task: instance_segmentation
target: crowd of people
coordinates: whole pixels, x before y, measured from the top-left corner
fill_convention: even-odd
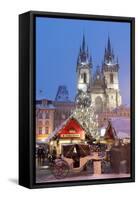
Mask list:
[[[40,145],[37,150],[36,155],[38,160],[38,164],[41,165],[43,165],[44,164],[46,159],[47,159],[52,162],[52,161],[56,159],[57,155],[57,151],[55,146],[50,154],[49,149],[44,146],[42,146]]]

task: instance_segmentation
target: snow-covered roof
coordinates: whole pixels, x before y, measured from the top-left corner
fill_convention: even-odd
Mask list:
[[[45,142],[47,143],[60,131],[69,120],[70,119],[74,116],[72,115],[71,115],[62,123],[61,124],[61,125],[54,130],[46,139]]]
[[[56,136],[57,133],[66,125],[69,120],[73,118],[74,119],[78,122],[80,126],[84,129],[82,126],[74,116],[72,113],[62,124],[61,122],[61,125],[54,130],[46,139],[44,142],[48,143],[54,136]]]
[[[120,117],[114,117],[110,118],[112,126],[115,130],[118,138],[122,139],[125,138],[130,138],[130,118]],[[107,127],[107,123],[103,128],[102,126],[102,129]]]
[[[55,109],[55,107],[51,104],[37,104],[36,107],[38,109]]]

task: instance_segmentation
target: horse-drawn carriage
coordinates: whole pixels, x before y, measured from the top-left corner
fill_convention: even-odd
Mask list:
[[[86,172],[88,168],[91,168],[91,173],[93,173],[93,161],[98,160],[103,160],[104,158],[104,156],[99,155],[96,153],[92,152],[89,145],[85,144],[72,144],[68,145],[63,145],[62,148],[62,154],[59,158],[55,159],[52,165],[51,166],[51,170],[53,174],[57,179],[61,179],[66,177],[70,173],[77,173],[83,171],[85,168]]]

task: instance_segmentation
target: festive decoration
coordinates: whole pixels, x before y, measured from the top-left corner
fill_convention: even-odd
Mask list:
[[[95,113],[95,108],[93,104],[91,102],[91,97],[89,93],[88,92],[84,92],[81,90],[79,90],[77,95],[76,98],[76,104],[77,104],[76,108],[73,113],[73,117],[75,117],[84,128],[86,132],[86,139],[90,140],[94,140],[94,139],[98,140],[100,136],[98,128],[98,124],[97,115]]]

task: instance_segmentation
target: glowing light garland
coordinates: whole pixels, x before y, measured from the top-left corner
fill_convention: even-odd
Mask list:
[[[79,122],[85,130],[87,135],[93,138],[94,139],[98,140],[100,137],[100,133],[98,127],[98,119],[95,111],[95,107],[94,104],[91,103],[91,97],[89,93],[87,92],[79,91],[77,96],[76,97],[76,101],[77,105],[75,111],[74,109],[73,115]]]

